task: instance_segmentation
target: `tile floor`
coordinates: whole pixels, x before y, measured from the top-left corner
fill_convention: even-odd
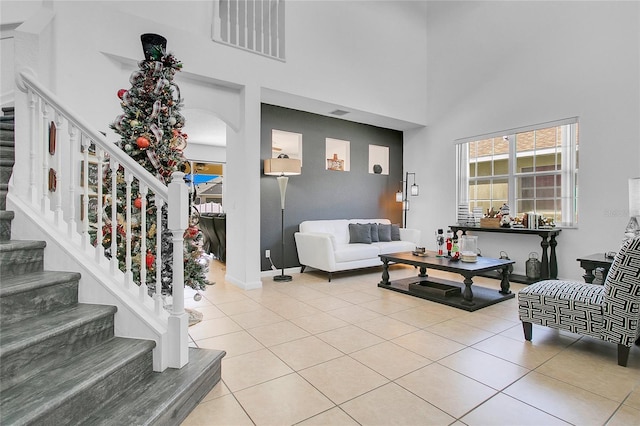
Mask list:
[[[245,291],[224,282],[224,265],[214,262],[209,273],[216,284],[207,289],[198,303],[190,292],[185,304],[203,313],[203,321],[189,328],[193,346],[226,350],[227,354],[222,363],[222,380],[201,402],[182,425],[476,425],[640,425],[640,347],[633,346],[627,368],[617,366],[616,346],[594,339],[535,326],[531,343],[524,341],[515,298],[472,313],[376,287],[382,271],[378,267],[359,272],[335,274],[330,284],[324,273],[308,272],[294,275],[291,283],[278,283],[263,277],[263,288]],[[391,279],[414,275],[414,268],[398,265],[391,267]],[[476,277],[475,284],[499,289],[498,281]],[[434,276],[458,278],[452,274],[433,272]],[[516,292],[522,285],[511,285]]]

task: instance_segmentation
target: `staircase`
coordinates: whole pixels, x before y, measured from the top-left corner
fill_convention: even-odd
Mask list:
[[[0,118],[0,424],[93,425],[144,425],[151,424],[178,425],[220,379],[223,351],[189,348],[189,364],[180,369],[167,369],[162,373],[152,371],[152,352],[155,341],[114,337],[115,307],[78,303],[79,272],[43,271],[45,242],[11,240],[11,223],[14,213],[6,210],[7,185],[13,165],[14,128],[13,109],[3,109],[4,116]]]

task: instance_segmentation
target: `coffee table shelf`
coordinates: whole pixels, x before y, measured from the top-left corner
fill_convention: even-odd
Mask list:
[[[448,305],[468,311],[473,311],[515,297],[509,289],[508,268],[515,261],[504,259],[495,259],[484,257],[479,257],[477,262],[467,263],[436,256],[435,252],[428,252],[428,256],[424,257],[414,255],[410,252],[403,252],[380,255],[383,265],[382,279],[378,285],[380,287]],[[472,277],[497,269],[501,269],[501,287],[500,291],[476,286],[472,287]],[[390,280],[388,266],[395,263],[417,266],[420,272],[417,276],[395,280]],[[463,282],[452,281],[428,276],[427,269],[433,269],[461,274],[464,278]]]

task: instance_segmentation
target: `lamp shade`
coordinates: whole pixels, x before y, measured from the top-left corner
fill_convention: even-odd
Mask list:
[[[264,160],[264,174],[267,175],[283,176],[300,175],[301,173],[301,162],[299,159],[283,158],[271,158]]]
[[[640,177],[629,179],[629,213],[630,217],[640,216]]]

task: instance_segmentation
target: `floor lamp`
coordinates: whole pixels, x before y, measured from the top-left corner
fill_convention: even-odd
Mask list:
[[[415,196],[419,196],[419,186],[415,182],[415,173],[411,172],[406,172],[406,177],[404,181],[401,182],[405,184],[404,193],[400,189],[396,194],[396,202],[402,202],[402,208],[404,212],[404,222],[403,224],[406,229],[407,225],[407,212],[409,209],[409,202],[408,195]],[[409,189],[409,177],[411,174],[413,177],[413,183]]]
[[[297,175],[301,175],[301,161],[297,159],[291,159],[285,154],[281,154],[276,158],[272,158],[264,160],[264,175],[278,176],[277,179],[280,191],[281,207],[281,225],[282,233],[281,237],[282,251],[282,265],[281,274],[274,276],[274,281],[283,282],[291,281],[293,277],[284,274],[285,262],[285,234],[284,221],[285,201],[286,189],[288,181],[288,176]]]

